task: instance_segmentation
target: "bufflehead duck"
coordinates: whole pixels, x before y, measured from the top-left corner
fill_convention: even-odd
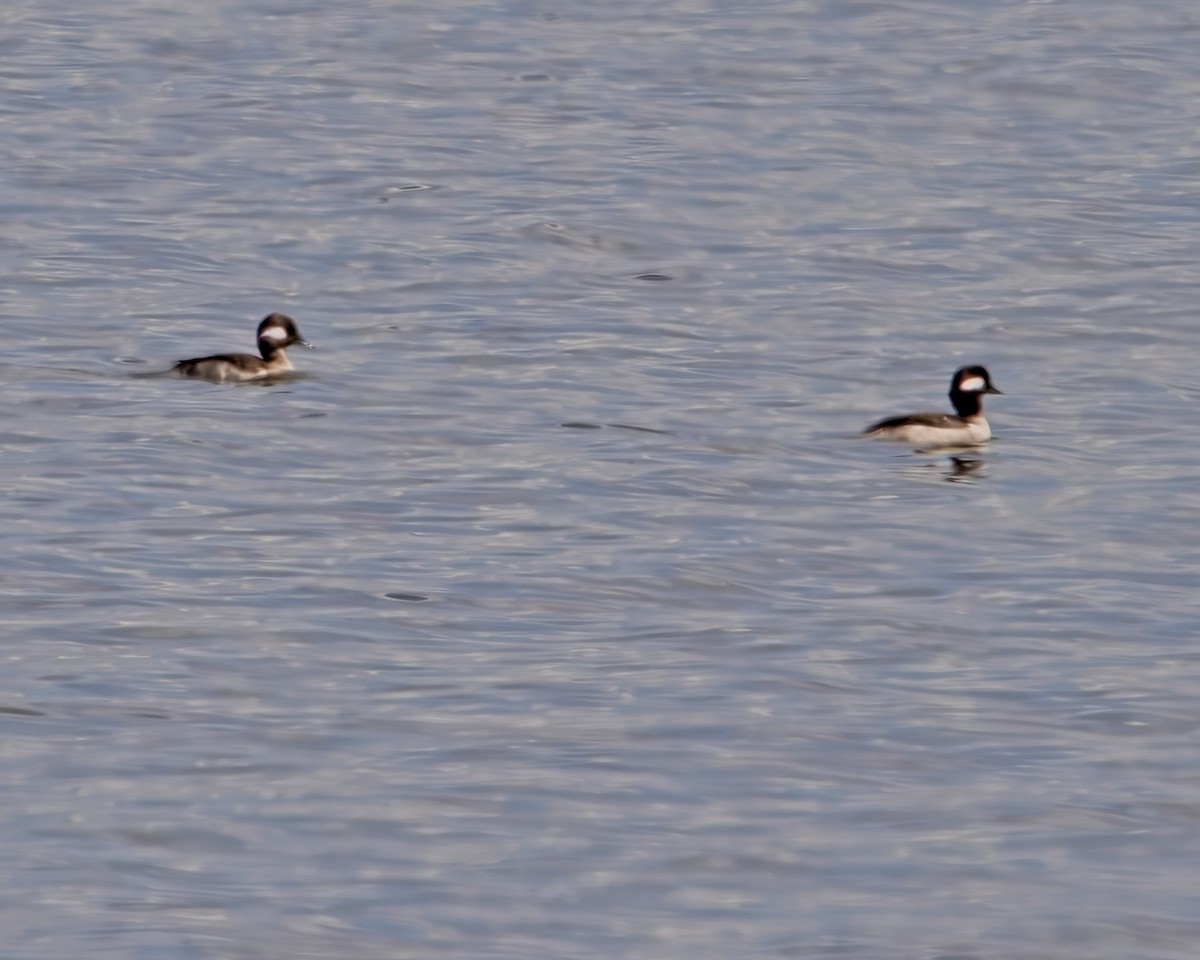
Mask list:
[[[286,347],[297,343],[311,350],[314,346],[301,337],[293,320],[280,313],[273,313],[262,320],[257,329],[257,345],[262,358],[247,354],[224,354],[179,361],[172,369],[181,376],[200,378],[220,383],[259,380],[285,373],[294,369],[285,352]]]
[[[949,396],[956,413],[917,413],[885,419],[864,430],[864,435],[910,443],[919,448],[933,448],[980,445],[991,438],[990,426],[982,412],[982,397],[986,394],[1002,394],[992,383],[986,367],[976,365],[963,367],[955,372],[950,385]]]

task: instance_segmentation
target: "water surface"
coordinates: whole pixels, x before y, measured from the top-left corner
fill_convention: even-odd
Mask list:
[[[892,3],[306,4],[122,0],[93,8],[19,0],[5,6],[0,330],[4,332],[0,602],[6,630],[0,905],[10,957],[151,960],[836,957],[929,960],[1192,960],[1200,933],[1197,734],[1200,460],[1184,424],[1197,396],[1197,12],[1187,3]],[[942,405],[951,371],[985,362],[1006,396],[991,398],[992,446],[960,463],[859,440],[857,430],[883,415]],[[255,323],[280,309],[320,348],[294,358],[305,376],[273,387],[223,387],[150,376],[180,357],[250,347]]]

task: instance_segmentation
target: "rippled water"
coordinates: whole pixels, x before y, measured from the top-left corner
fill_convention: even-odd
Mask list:
[[[1184,421],[1200,391],[1196,367],[1200,164],[1195,141],[1200,13],[1192,4],[908,2],[302,4],[122,0],[91,6],[13,0],[0,12],[4,333],[0,585],[5,636],[0,907],[9,957],[155,960],[822,957],[933,960],[1192,960],[1200,933],[1200,765],[1197,758],[1200,458]],[[988,403],[996,441],[963,462],[860,440],[856,431],[878,416],[942,404],[952,369],[985,362],[1005,395]],[[180,357],[249,347],[258,318],[287,311],[320,350],[294,358],[304,376],[272,387],[225,387],[150,376]]]

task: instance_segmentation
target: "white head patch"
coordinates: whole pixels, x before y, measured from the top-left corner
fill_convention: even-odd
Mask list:
[[[263,330],[259,338],[277,342],[282,342],[288,339],[290,335],[286,328],[279,326],[272,326]]]
[[[976,376],[970,376],[962,380],[958,385],[958,389],[964,392],[978,392],[985,389],[985,382],[983,378]]]

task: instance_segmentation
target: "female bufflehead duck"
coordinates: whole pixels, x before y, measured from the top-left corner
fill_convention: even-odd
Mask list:
[[[293,320],[281,313],[273,313],[262,320],[257,329],[257,345],[262,358],[246,354],[226,354],[179,361],[172,369],[181,376],[200,378],[220,383],[259,380],[285,373],[294,369],[285,352],[286,347],[297,343],[311,350],[314,346],[301,337]]]
[[[885,419],[866,429],[864,435],[907,442],[921,448],[933,448],[980,445],[991,438],[990,426],[982,412],[982,397],[986,394],[1002,394],[991,382],[989,373],[984,366],[966,366],[956,371],[952,378],[949,395],[956,414],[934,413],[918,413]]]

